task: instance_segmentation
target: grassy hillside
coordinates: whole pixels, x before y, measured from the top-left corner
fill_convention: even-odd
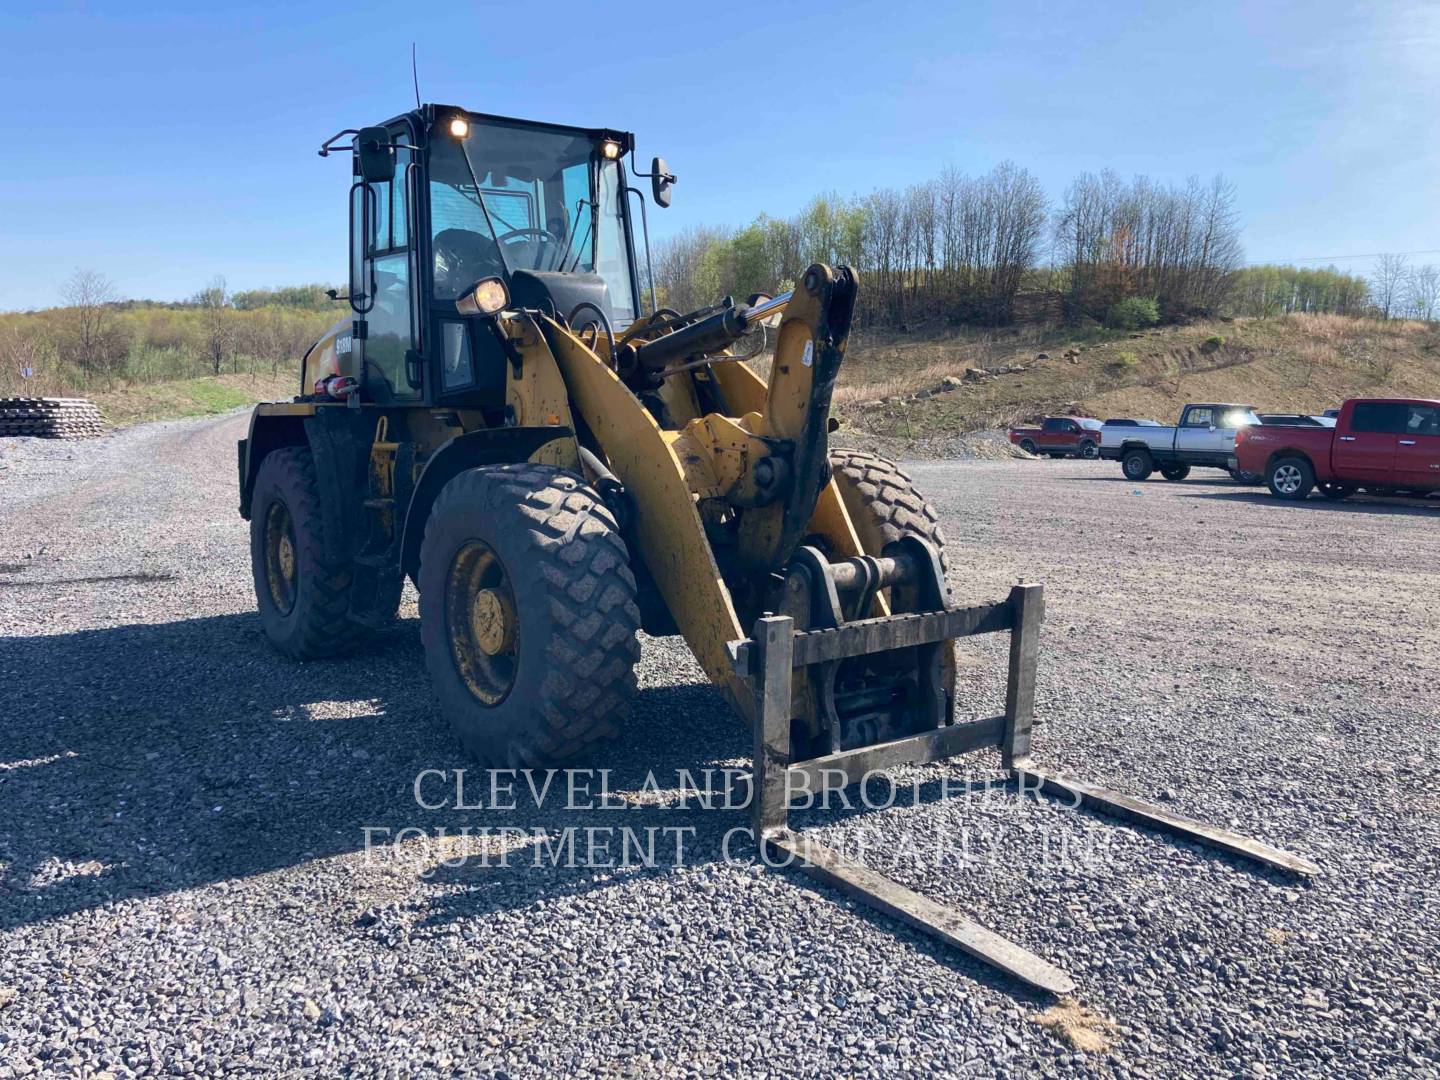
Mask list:
[[[90,392],[89,397],[96,402],[109,425],[119,427],[155,420],[198,416],[218,413],[264,400],[288,400],[298,391],[298,377],[294,372],[285,371],[274,377],[268,374],[211,376],[157,383],[140,384]]]
[[[1294,315],[1264,319],[1221,320],[1128,333],[1097,330],[1076,334],[1028,328],[942,335],[856,332],[834,397],[835,412],[848,432],[879,436],[912,451],[943,452],[945,440],[968,432],[997,428],[1050,413],[1173,419],[1187,400],[1245,401],[1267,411],[1318,412],[1351,396],[1397,394],[1440,397],[1440,325],[1397,321],[1385,322],[1324,315]],[[113,427],[159,419],[213,414],[262,400],[286,400],[297,391],[295,372],[284,364],[276,375],[263,372],[127,385],[88,392]],[[1007,372],[988,376],[966,375],[967,369]]]
[[[835,397],[837,413],[847,429],[927,444],[970,431],[1001,427],[1048,413],[1143,417],[1171,421],[1186,401],[1208,399],[1251,403],[1263,411],[1318,412],[1349,397],[1394,394],[1440,397],[1440,325],[1398,321],[1386,322],[1322,315],[1294,315],[1274,318],[1223,320],[1130,333],[1095,331],[1077,336],[1028,330],[956,335],[923,341],[919,335],[859,335],[852,343]],[[983,377],[966,368],[1008,372]]]

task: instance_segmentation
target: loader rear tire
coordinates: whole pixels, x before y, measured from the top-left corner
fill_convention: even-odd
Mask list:
[[[257,475],[252,496],[251,525],[252,570],[262,626],[271,642],[283,653],[301,661],[330,656],[352,649],[367,633],[366,628],[348,618],[353,574],[348,560],[329,557],[324,539],[321,502],[312,455],[308,447],[288,446],[265,456]]]
[[[421,633],[427,665],[441,708],[461,742],[484,766],[533,769],[570,763],[618,732],[635,693],[639,614],[628,552],[613,516],[598,494],[579,477],[552,467],[525,463],[475,468],[460,474],[444,486],[429,515],[421,548],[419,578]]]
[[[916,536],[927,541],[937,550],[943,569],[949,569],[945,548],[945,538],[936,513],[917,489],[909,475],[894,462],[869,452],[834,447],[830,453],[830,463],[844,504],[866,553],[878,555],[886,544],[906,536]]]

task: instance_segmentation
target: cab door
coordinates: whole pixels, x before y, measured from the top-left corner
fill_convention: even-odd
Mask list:
[[[1440,407],[1418,404],[1405,406],[1407,414],[1405,428],[1397,438],[1395,470],[1398,487],[1428,489],[1440,488]]]
[[[381,403],[418,399],[422,391],[423,372],[418,362],[419,346],[417,321],[415,257],[412,222],[414,168],[408,128],[392,129],[396,167],[393,179],[384,183],[355,182],[351,197],[351,305],[356,314],[352,365],[354,374],[362,380],[366,397]]]
[[[1187,408],[1177,431],[1174,445],[1176,450],[1192,454],[1214,452],[1221,449],[1217,426],[1217,410],[1210,405]]]
[[[1067,422],[1059,418],[1044,418],[1037,440],[1040,449],[1048,451],[1060,450],[1064,447],[1063,425]]]
[[[1332,467],[1340,479],[1360,484],[1392,485],[1399,439],[1408,417],[1408,406],[1401,403],[1377,401],[1360,401],[1353,406],[1348,430],[1335,436],[1332,447]]]

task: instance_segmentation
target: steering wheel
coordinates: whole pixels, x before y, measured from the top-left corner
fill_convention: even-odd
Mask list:
[[[450,228],[438,233],[434,240],[435,273],[437,292],[453,296],[482,277],[501,275],[504,265],[495,242],[489,238],[466,229]]]
[[[496,243],[503,245],[513,238],[532,237],[541,242],[537,247],[534,263],[531,269],[540,269],[542,258],[546,243],[557,245],[563,244],[563,240],[548,229],[537,227],[523,227],[510,230],[496,237]]]

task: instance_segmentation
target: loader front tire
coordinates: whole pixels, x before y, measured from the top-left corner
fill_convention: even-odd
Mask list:
[[[940,556],[942,567],[948,571],[944,535],[935,512],[915,486],[909,475],[892,461],[865,451],[836,448],[829,453],[832,472],[852,523],[867,554],[878,555],[886,544],[906,536],[916,536],[929,542]]]
[[[429,514],[421,547],[419,579],[421,632],[426,662],[441,708],[461,742],[480,763],[489,767],[534,768],[568,764],[618,732],[635,694],[639,615],[628,552],[610,509],[581,478],[553,467],[525,464],[480,467],[459,474],[444,487]]]
[[[367,634],[366,628],[348,618],[353,575],[348,560],[330,558],[324,539],[321,500],[310,448],[292,445],[269,453],[260,465],[252,494],[251,525],[252,569],[260,619],[267,636],[278,650],[294,659],[306,660],[335,655],[353,647]]]

